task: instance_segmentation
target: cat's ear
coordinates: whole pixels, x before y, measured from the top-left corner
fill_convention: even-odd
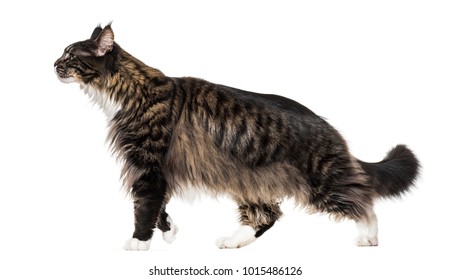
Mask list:
[[[103,56],[107,53],[113,49],[114,41],[114,34],[112,29],[110,25],[107,26],[101,30],[94,42],[96,45],[95,55],[98,56]],[[96,31],[95,29],[93,33],[97,32]]]
[[[102,30],[102,28],[100,24],[94,29],[94,32],[93,30],[92,34],[90,38],[91,40],[95,40],[100,34]]]

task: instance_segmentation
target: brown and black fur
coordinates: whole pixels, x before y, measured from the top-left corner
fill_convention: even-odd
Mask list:
[[[150,240],[155,227],[167,232],[171,226],[167,221],[165,206],[174,195],[182,194],[186,188],[200,189],[215,195],[226,194],[238,203],[241,224],[255,228],[257,237],[270,228],[282,214],[278,204],[285,198],[290,197],[310,212],[328,213],[335,219],[349,218],[358,221],[366,220],[371,215],[374,200],[381,197],[394,197],[408,191],[418,174],[419,164],[412,152],[403,145],[399,145],[390,151],[384,160],[378,163],[367,163],[352,157],[342,136],[323,119],[301,104],[281,96],[249,92],[189,77],[179,78],[166,77],[160,70],[149,67],[126,52],[116,42],[110,25],[103,28],[97,26],[90,39],[70,45],[55,63],[56,74],[63,81],[76,81],[107,111],[111,106],[114,110],[109,113],[110,138],[114,152],[124,161],[122,174],[126,187],[134,197],[135,213],[135,230],[133,236],[139,240]]]

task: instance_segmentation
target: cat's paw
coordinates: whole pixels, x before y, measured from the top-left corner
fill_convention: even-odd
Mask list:
[[[126,243],[124,247],[125,250],[136,251],[145,251],[149,249],[150,247],[150,240],[144,241],[142,241],[136,238],[130,238]]]
[[[162,233],[163,239],[168,243],[172,243],[175,239],[178,232],[178,228],[172,221],[168,216],[168,221],[170,224],[170,230]]]
[[[256,231],[250,226],[241,226],[238,230],[234,232],[232,236],[226,237],[221,237],[217,239],[216,244],[220,249],[234,249],[243,247],[255,241],[256,239],[255,235]]]
[[[243,245],[238,242],[231,236],[229,237],[221,237],[216,240],[216,246],[221,249],[237,249],[243,246]]]
[[[378,246],[378,239],[379,238],[375,237],[360,236],[356,238],[354,243],[358,246],[360,247],[369,246]]]

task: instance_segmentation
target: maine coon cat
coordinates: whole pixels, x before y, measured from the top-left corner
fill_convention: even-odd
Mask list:
[[[378,244],[376,215],[373,210],[374,201],[379,198],[397,197],[408,191],[418,175],[419,163],[413,153],[404,145],[395,146],[380,163],[366,163],[353,157],[341,135],[323,119],[301,104],[281,96],[249,92],[191,77],[177,78],[167,77],[160,71],[146,65],[126,52],[115,42],[112,27],[95,28],[90,39],[69,45],[54,65],[58,78],[64,83],[75,82],[106,112],[109,123],[109,139],[115,153],[123,162],[122,176],[125,186],[132,196],[134,203],[135,229],[132,237],[126,244],[126,250],[147,250],[155,228],[159,228],[167,242],[174,240],[177,228],[164,208],[172,197],[181,194],[187,189],[203,190],[213,195],[227,195],[238,204],[240,228],[231,236],[218,239],[217,244],[220,248],[237,248],[250,244],[272,227],[282,214],[279,205],[284,198],[292,198],[309,212],[327,213],[334,219],[351,219],[356,222],[359,234],[355,243],[360,246],[374,246]]]

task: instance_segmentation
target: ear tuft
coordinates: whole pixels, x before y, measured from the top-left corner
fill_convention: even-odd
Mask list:
[[[107,53],[113,49],[114,41],[114,34],[112,29],[110,25],[108,25],[102,30],[101,30],[94,42],[96,44],[97,48],[95,51],[95,55],[98,56],[103,56]]]

